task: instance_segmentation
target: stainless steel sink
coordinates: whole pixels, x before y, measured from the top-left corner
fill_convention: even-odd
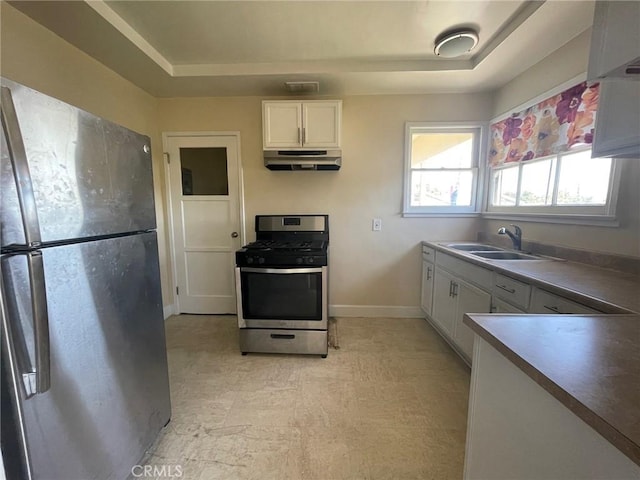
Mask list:
[[[500,248],[488,245],[472,243],[453,243],[449,244],[446,244],[447,247],[452,248],[458,250],[470,252],[481,252],[485,251],[494,252],[501,252],[504,250]]]
[[[526,254],[518,252],[506,251],[476,251],[474,252],[469,252],[473,255],[488,259],[501,260],[539,260],[542,258],[535,256]]]

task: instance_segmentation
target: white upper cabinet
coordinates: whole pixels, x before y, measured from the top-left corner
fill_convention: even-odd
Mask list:
[[[614,78],[608,78],[601,81],[600,86],[600,94],[595,129],[595,135],[592,147],[592,157],[627,157],[640,159],[640,82]]]
[[[339,148],[341,139],[341,114],[342,102],[338,100],[288,101],[263,101],[263,149],[268,150],[297,149],[307,150]]]
[[[263,102],[263,146],[265,149],[272,148],[295,148],[301,146],[302,138],[302,104],[299,102],[277,101]]]
[[[607,77],[623,77],[640,79],[640,73],[629,73],[635,64],[635,70],[640,70],[640,2],[634,1],[596,1],[590,51],[588,71],[588,80],[595,80]]]
[[[587,79],[591,81],[600,81],[600,93],[592,152],[592,157],[613,157],[618,156],[640,158],[640,1],[596,1],[595,7]]]

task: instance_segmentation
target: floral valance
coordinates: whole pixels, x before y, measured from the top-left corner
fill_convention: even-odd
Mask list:
[[[524,161],[568,151],[574,145],[592,143],[599,92],[599,83],[589,86],[583,82],[533,106],[514,114],[503,120],[491,125],[491,144],[489,154],[489,164],[494,166],[506,163]]]

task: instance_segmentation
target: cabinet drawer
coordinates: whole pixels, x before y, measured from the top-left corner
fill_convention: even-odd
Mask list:
[[[527,309],[529,304],[531,289],[529,285],[506,276],[496,273],[493,288],[493,292],[495,296],[504,300],[520,308]]]
[[[464,280],[469,281],[483,288],[488,290],[492,284],[492,272],[489,270],[445,254],[439,252],[437,256],[436,263],[439,266],[451,272],[455,273],[456,276]]]
[[[424,245],[422,247],[422,254],[423,260],[428,261],[434,263],[435,261],[435,249],[432,248]]]
[[[555,313],[564,314],[592,314],[601,313],[601,312],[581,304],[557,295],[536,288],[533,292],[531,306],[529,313],[544,313],[551,314]]]
[[[526,312],[498,298],[495,295],[492,299],[492,304],[491,313],[508,313],[521,314],[525,314]]]

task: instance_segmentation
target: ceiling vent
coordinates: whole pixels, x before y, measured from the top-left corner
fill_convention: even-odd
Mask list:
[[[315,93],[319,92],[319,82],[315,81],[292,81],[290,82],[285,82],[285,87],[288,92],[293,93]]]
[[[455,58],[470,52],[477,44],[479,39],[478,35],[474,30],[468,29],[445,33],[436,39],[434,52],[438,56],[446,58]]]

